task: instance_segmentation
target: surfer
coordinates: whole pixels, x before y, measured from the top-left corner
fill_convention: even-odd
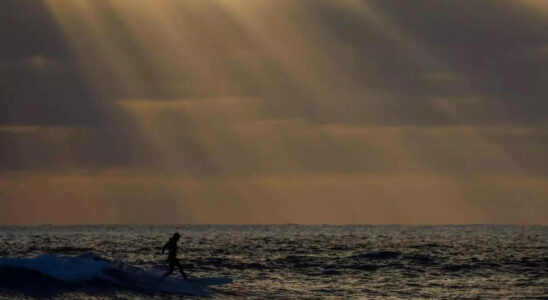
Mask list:
[[[180,234],[178,233],[174,233],[172,237],[169,240],[162,248],[162,254],[164,253],[167,248],[168,252],[168,256],[167,260],[169,264],[169,270],[161,277],[163,278],[173,273],[176,265],[180,271],[182,276],[186,279],[188,279],[187,275],[183,272],[183,267],[177,258],[177,243],[180,238]]]

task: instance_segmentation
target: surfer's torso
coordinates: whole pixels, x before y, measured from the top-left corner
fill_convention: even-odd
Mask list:
[[[170,238],[170,239],[165,245],[163,248],[167,250],[168,250],[168,260],[172,260],[176,259],[177,253],[177,242],[172,238]]]

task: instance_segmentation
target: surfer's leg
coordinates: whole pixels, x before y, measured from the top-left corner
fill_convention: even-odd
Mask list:
[[[169,261],[169,270],[161,277],[163,278],[167,276],[172,274],[174,270],[175,266],[174,262],[173,261]]]
[[[182,276],[184,276],[182,277],[186,279],[188,278],[186,274],[184,272],[182,264],[181,264],[177,259],[176,264],[180,271]]]

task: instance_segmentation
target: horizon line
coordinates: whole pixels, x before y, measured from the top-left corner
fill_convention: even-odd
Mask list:
[[[364,223],[342,224],[318,223],[309,224],[307,223],[238,223],[231,224],[215,223],[196,223],[150,224],[112,223],[79,224],[46,224],[0,224],[0,228],[5,227],[84,227],[88,226],[92,227],[107,226],[125,226],[148,227],[165,227],[188,226],[231,226],[235,227],[246,226],[255,226],[259,227],[266,226],[289,226],[312,227],[326,226],[333,227],[372,226],[399,226],[422,227],[461,226],[517,226],[530,227],[535,226],[546,227],[548,224],[543,224],[503,223],[442,223],[436,224],[418,223],[414,224],[396,223]]]

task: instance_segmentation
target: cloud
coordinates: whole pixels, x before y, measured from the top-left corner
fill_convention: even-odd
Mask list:
[[[304,118],[277,119],[269,116],[265,99],[247,98],[197,98],[174,101],[142,100],[128,100],[119,102],[126,116],[116,128],[19,126],[0,126],[0,142],[5,145],[2,162],[3,169],[45,169],[146,168],[162,172],[170,172],[199,176],[309,172],[332,173],[379,173],[428,172],[465,175],[471,173],[548,175],[548,167],[542,158],[548,149],[548,135],[545,126],[509,125],[503,127],[471,125],[441,126],[369,126],[338,123],[316,123]],[[474,99],[438,99],[439,110],[455,118],[469,111],[482,112],[475,106],[484,104]],[[478,117],[486,116],[489,111],[485,110]]]
[[[0,170],[25,170],[29,171],[46,170],[85,170],[119,168],[129,168],[133,165],[143,165],[147,160],[140,155],[149,157],[154,155],[147,153],[148,145],[140,143],[140,139],[138,134],[120,129],[107,131],[103,128],[63,126],[0,126],[0,143],[2,150],[0,157]]]
[[[522,6],[502,1],[490,1],[486,4],[424,2],[416,5],[395,2],[367,1],[368,14],[364,15],[340,3],[325,1],[308,1],[271,7],[272,18],[259,18],[266,2],[241,9],[242,3],[235,3],[228,10],[223,3],[209,2],[201,3],[205,10],[195,3],[177,4],[170,10],[141,2],[131,8],[139,15],[148,17],[146,22],[125,13],[126,5],[107,1],[77,6],[62,1],[47,5],[9,1],[4,4],[10,14],[22,16],[6,27],[7,58],[22,57],[36,62],[42,60],[62,61],[68,71],[65,76],[37,76],[30,72],[6,72],[2,75],[4,92],[1,119],[4,124],[98,124],[104,117],[101,111],[112,99],[179,99],[183,97],[254,97],[267,99],[268,112],[282,118],[304,118],[320,122],[363,123],[375,125],[444,125],[454,123],[423,99],[482,97],[496,102],[487,108],[509,111],[504,120],[486,118],[483,123],[520,122],[541,122],[547,107],[542,99],[547,91],[541,79],[544,62],[531,61],[529,53],[548,43],[546,33],[538,30],[543,21]],[[82,14],[82,18],[63,27],[63,18],[67,12]],[[188,10],[201,13],[201,20],[208,20],[218,25],[213,27],[197,19],[191,26],[184,21],[196,18]],[[18,32],[37,32],[37,42],[23,33],[21,42],[15,38]],[[97,18],[92,27],[84,18],[94,14]],[[185,16],[168,22],[164,16],[170,14]],[[295,12],[299,18],[279,19],[290,12]],[[28,106],[38,107],[37,112],[29,111]],[[496,9],[500,14],[490,14],[490,9]],[[189,44],[183,34],[194,39]],[[500,19],[508,14],[516,17]],[[182,31],[173,32],[174,25]]]
[[[38,174],[2,173],[0,177],[1,205],[9,208],[9,214],[4,210],[0,211],[2,224],[42,224],[46,223],[79,224],[99,223],[160,224],[203,223],[210,224],[275,223],[392,224],[397,223],[420,224],[490,223],[546,224],[546,178],[481,176],[473,175],[467,178],[456,178],[449,176],[408,174],[392,175],[361,175],[308,174],[253,176],[218,178],[194,178],[145,174],[130,174],[122,172],[102,172],[83,175],[73,174]]]
[[[102,121],[98,106],[92,101],[92,96],[81,78],[76,67],[68,60],[59,59],[38,54],[25,57],[0,59],[0,87],[3,91],[0,95],[0,125],[35,125],[58,126],[67,125],[80,126],[99,125]]]
[[[8,0],[0,2],[0,92],[0,172],[4,174],[0,206],[19,212],[10,221],[33,222],[23,216],[23,203],[42,208],[39,191],[45,190],[44,198],[68,209],[57,214],[51,209],[35,216],[41,223],[61,218],[66,222],[79,221],[66,215],[80,202],[97,212],[105,209],[105,216],[86,215],[84,220],[114,222],[162,221],[158,215],[146,215],[154,198],[163,198],[169,221],[181,217],[190,222],[227,221],[324,222],[440,222],[456,210],[455,222],[525,222],[528,213],[537,221],[543,215],[529,208],[541,206],[545,191],[540,184],[548,174],[546,125],[548,112],[545,49],[548,44],[544,6],[535,1],[488,0],[474,3],[462,1],[307,0],[276,3],[272,0],[250,1],[164,1],[161,5],[145,0],[47,1]],[[333,198],[343,202],[340,215],[331,215]],[[134,201],[139,210],[133,215],[122,211]],[[438,214],[412,209],[420,205],[434,207]],[[249,219],[264,210],[272,212],[266,219]],[[517,209],[518,196],[528,199],[528,206]],[[498,200],[502,207],[491,214],[476,212],[495,208]],[[213,206],[212,218],[199,215]],[[26,174],[11,182],[9,174]],[[306,211],[316,202],[319,212]],[[371,207],[377,214],[360,213]],[[514,185],[493,179],[503,177]]]

